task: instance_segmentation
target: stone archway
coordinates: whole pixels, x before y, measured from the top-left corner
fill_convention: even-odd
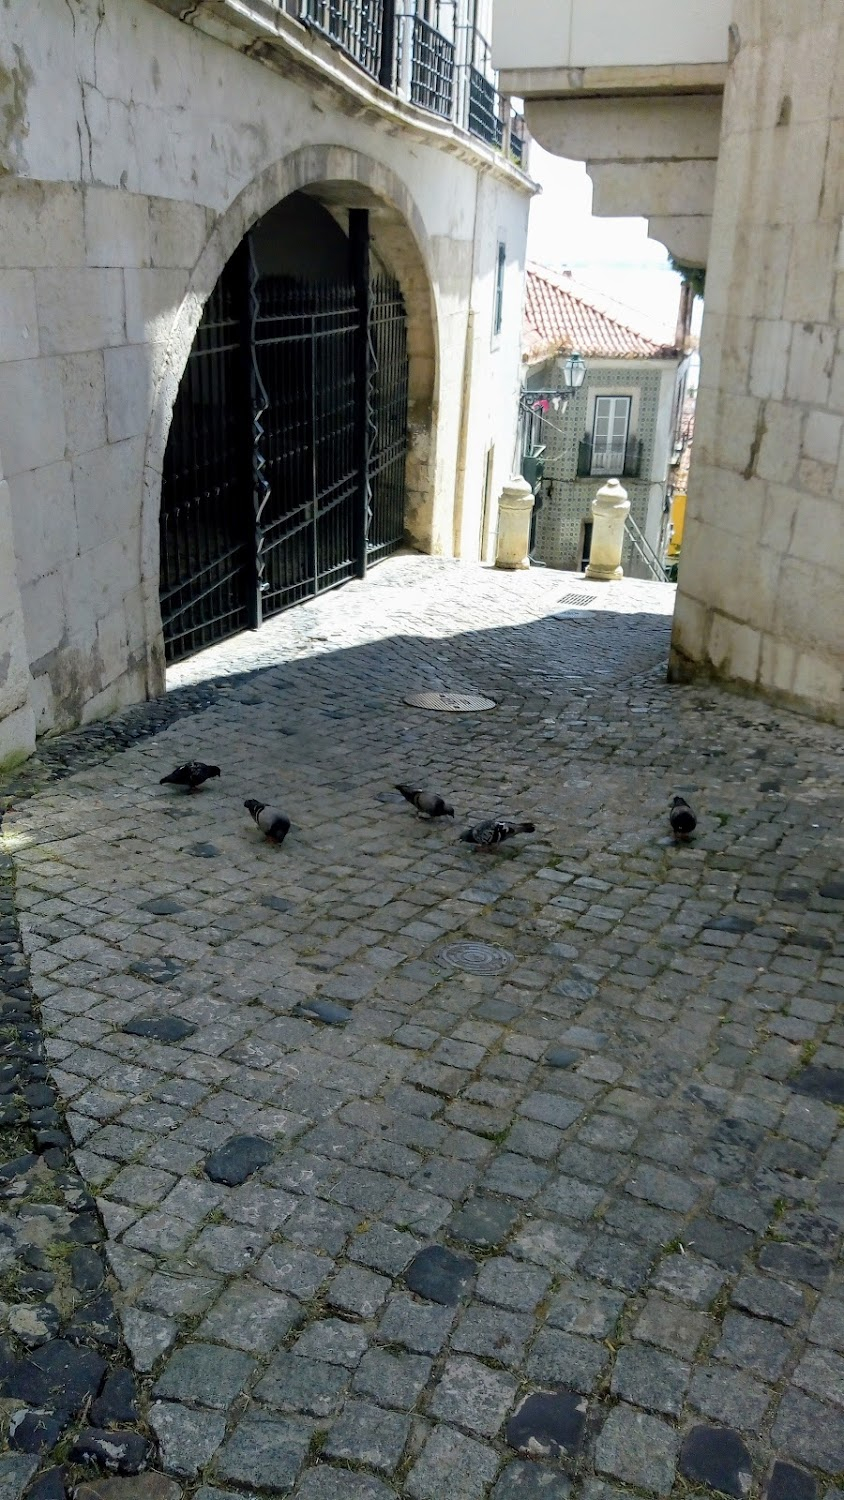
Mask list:
[[[370,158],[341,146],[301,148],[266,170],[245,189],[218,220],[192,272],[185,295],[174,320],[155,395],[145,450],[140,562],[145,601],[149,691],[164,690],[164,657],[158,596],[159,562],[158,526],[162,471],[173,407],[203,309],[222,272],[248,231],[275,206],[297,190],[315,197],[336,215],[346,209],[365,207],[369,210],[373,250],[401,287],[408,318],[409,436],[406,525],[411,538],[423,549],[430,545],[434,498],[438,321],[427,236],[421,217],[407,188],[392,171]]]

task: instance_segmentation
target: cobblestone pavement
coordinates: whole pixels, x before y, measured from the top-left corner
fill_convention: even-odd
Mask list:
[[[169,698],[46,747],[12,783],[3,832],[51,1083],[9,911],[1,920],[4,1123],[27,1145],[1,1173],[2,1415],[12,1451],[0,1461],[0,1497],[58,1500],[84,1472],[155,1470],[76,1491],[85,1500],[176,1500],[178,1487],[210,1500],[264,1491],[305,1500],[603,1500],[717,1490],[740,1500],[839,1500],[844,1464],[844,1144],[842,753],[840,732],[709,688],[668,688],[663,681],[673,590],[629,582],[601,590],[549,571],[514,576],[402,556],[355,584],[176,669]],[[490,854],[456,840],[473,818],[496,812],[534,820],[536,832]],[[426,713],[403,704],[404,693],[434,688],[489,693],[499,706],[471,716]],[[447,793],[457,823],[424,824],[391,788],[400,779]],[[247,795],[282,805],[294,822],[283,849],[265,843],[242,806]],[[197,756],[220,764],[223,776],[191,796],[158,785],[175,762]],[[701,814],[697,840],[678,848],[666,837],[668,798],[686,793]],[[485,974],[447,964],[441,950],[460,940],[484,945]]]

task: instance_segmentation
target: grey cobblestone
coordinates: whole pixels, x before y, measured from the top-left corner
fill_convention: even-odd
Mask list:
[[[175,669],[168,699],[43,747],[19,776],[5,829],[16,864],[16,901],[53,1077],[69,1110],[68,1129],[107,1232],[105,1284],[73,1291],[71,1318],[107,1321],[95,1301],[110,1286],[137,1370],[141,1411],[169,1473],[206,1479],[198,1500],[292,1490],[297,1500],[506,1500],[569,1497],[573,1480],[564,1463],[515,1457],[503,1434],[519,1401],[549,1387],[589,1414],[575,1485],[581,1500],[670,1492],[681,1439],[693,1428],[734,1431],[749,1452],[761,1495],[779,1459],[778,1500],[815,1500],[844,1469],[844,1284],[837,1261],[844,1223],[840,1121],[817,1069],[844,1067],[842,904],[818,893],[840,878],[841,758],[833,730],[708,688],[668,689],[653,669],[664,655],[671,590],[624,581],[563,621],[546,621],[564,585],[548,570],[514,577],[428,559],[396,558],[357,583]],[[497,808],[534,820],[537,833],[481,861],[456,842],[455,830],[415,823],[389,788],[409,775],[442,787],[468,816]],[[423,715],[400,700],[435,673],[438,681],[487,690],[499,706],[485,717]],[[295,800],[294,827],[280,855],[250,838],[236,789]],[[32,1297],[44,1268],[20,1261],[24,1281],[0,1316],[19,1373],[38,1358]],[[409,1267],[434,1246],[477,1263],[450,1305],[435,1304]],[[436,953],[453,939],[493,942],[514,954],[506,974],[482,978],[443,968]],[[182,802],[158,790],[161,767],[200,751],[224,765],[221,782]],[[202,1163],[238,1132],[267,1143],[241,1187],[209,1182]],[[677,849],[666,836],[666,800],[678,788],[691,796],[701,816],[695,842]],[[312,1001],[343,1005],[349,1020],[327,1027],[301,1008]],[[6,1215],[18,1234],[14,1194],[0,1206],[0,1268],[7,1265]],[[167,1022],[171,1041],[132,1034],[137,1017]],[[6,1462],[16,1498],[32,1472],[25,1454]],[[811,1491],[789,1492],[786,1465],[803,1464]],[[579,679],[557,675],[576,650]],[[193,857],[212,839],[216,857]]]

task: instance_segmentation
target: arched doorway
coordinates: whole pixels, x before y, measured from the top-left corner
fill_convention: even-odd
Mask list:
[[[163,465],[160,517],[160,605],[167,660],[174,661],[357,575],[401,545],[405,528],[405,490],[408,443],[408,344],[406,311],[401,289],[372,250],[368,208],[356,207],[335,214],[309,194],[295,191],[251,228],[225,267],[206,304],[178,390]]]

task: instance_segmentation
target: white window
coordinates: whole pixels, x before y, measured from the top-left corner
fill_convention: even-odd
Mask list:
[[[630,426],[631,398],[627,396],[598,396],[595,401],[593,427],[591,474],[621,476],[624,472],[626,451]]]

